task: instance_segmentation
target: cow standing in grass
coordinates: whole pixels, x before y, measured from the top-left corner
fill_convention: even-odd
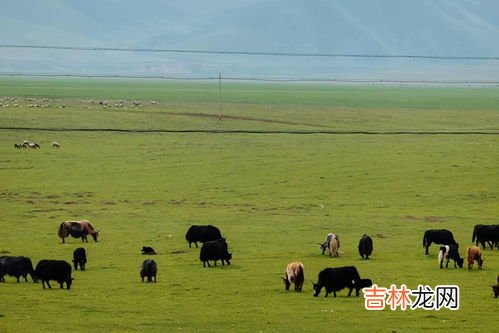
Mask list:
[[[140,274],[142,281],[143,282],[144,282],[144,278],[147,277],[147,282],[152,282],[153,280],[155,284],[156,282],[157,269],[157,265],[155,261],[151,259],[147,259],[143,261],[141,268]]]
[[[20,282],[20,277],[24,278],[27,283],[28,281],[27,276],[30,275],[33,281],[33,282],[37,282],[37,278],[33,268],[32,262],[29,257],[19,256],[0,256],[0,281],[5,282],[4,275],[6,274],[15,277],[17,280],[17,282]]]
[[[212,241],[223,238],[220,231],[217,227],[210,225],[192,225],[188,230],[185,236],[187,242],[189,242],[189,248],[194,243],[197,249],[198,245],[197,242],[201,242],[203,243],[208,241]]]
[[[360,239],[358,247],[359,253],[362,258],[367,260],[372,253],[373,249],[373,243],[372,238],[365,234]]]
[[[495,244],[499,249],[499,225],[483,225],[479,224],[474,226],[472,238],[472,242],[475,242],[476,247],[480,243],[483,249],[485,250],[487,242],[489,245],[492,251]]]
[[[427,255],[429,254],[428,249],[432,243],[444,245],[453,245],[458,247],[458,243],[455,240],[452,233],[448,230],[444,229],[432,229],[425,231],[423,239],[423,247],[425,247],[425,254]]]
[[[68,262],[61,260],[41,260],[37,265],[35,269],[35,273],[38,278],[42,281],[42,285],[45,290],[45,284],[51,289],[49,282],[51,280],[56,280],[60,285],[60,287],[62,290],[65,282],[68,290],[69,290],[72,284],[73,279],[71,276],[71,266]]]
[[[290,290],[289,289],[292,282],[294,285],[294,290],[301,292],[304,281],[304,265],[300,262],[292,262],[287,265],[285,277],[281,278],[284,280],[286,290]]]
[[[319,243],[320,246],[322,251],[323,256],[327,248],[328,251],[330,256],[338,257],[339,255],[338,250],[340,246],[340,244],[339,239],[337,235],[333,233],[329,233],[326,238],[326,239],[323,243]]]
[[[454,245],[444,245],[446,246],[441,246],[439,252],[438,259],[440,266],[441,270],[443,267],[443,260],[446,259],[446,268],[448,268],[448,263],[451,258],[454,262],[454,266],[456,269],[456,263],[461,269],[463,266],[464,259],[460,257],[458,249],[458,247]]]
[[[202,247],[200,251],[200,259],[203,263],[203,267],[206,267],[206,264],[208,264],[208,267],[211,267],[209,261],[212,260],[214,261],[214,265],[216,266],[218,260],[221,260],[223,267],[224,265],[224,261],[229,265],[231,264],[230,261],[232,258],[232,254],[228,252],[228,246],[225,239],[222,238],[214,241],[208,241],[203,243]]]
[[[321,271],[319,274],[317,283],[313,283],[314,291],[315,291],[314,296],[316,298],[324,287],[326,291],[325,298],[332,292],[335,298],[336,296],[336,292],[345,288],[349,288],[348,296],[350,296],[354,288],[356,291],[356,296],[359,296],[359,291],[363,288],[370,286],[373,283],[368,279],[361,279],[357,270],[354,266],[347,266],[345,267],[327,268]]]
[[[481,251],[479,247],[477,246],[471,246],[467,248],[467,256],[468,270],[471,270],[475,261],[477,261],[478,265],[478,269],[482,269],[482,267],[484,259],[482,259],[481,255]]]
[[[80,266],[80,270],[83,271],[85,270],[85,266],[87,262],[86,252],[85,249],[80,247],[80,248],[75,249],[73,253],[73,261],[75,270],[79,269],[78,268],[78,264]]]

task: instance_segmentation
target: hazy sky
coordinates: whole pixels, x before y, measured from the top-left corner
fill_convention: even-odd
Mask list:
[[[499,1],[493,0],[227,0],[138,1],[126,0],[2,0],[0,7],[0,44],[43,45],[124,48],[303,53],[456,56],[499,57]],[[1,47],[0,52],[0,72],[15,72],[185,76],[216,75],[221,72],[226,76],[359,78],[412,79],[499,79],[499,61],[314,57],[291,57],[162,53],[20,49]]]

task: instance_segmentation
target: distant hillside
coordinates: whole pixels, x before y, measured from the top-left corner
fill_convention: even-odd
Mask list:
[[[373,1],[358,0],[340,1],[316,0],[223,0],[213,1],[195,0],[171,1],[150,0],[143,2],[128,0],[49,0],[39,1],[17,0],[3,0],[0,15],[0,44],[24,44],[78,46],[253,51],[327,53],[461,56],[497,56],[499,52],[499,2],[490,0],[428,0],[406,1],[395,0]],[[278,58],[266,57],[160,54],[108,52],[103,53],[8,49],[2,48],[0,55],[0,71],[36,71],[40,72],[194,74],[216,73],[220,71],[235,75],[315,76],[319,75],[370,76],[385,75],[414,76],[427,75],[498,76],[497,63],[444,62],[403,60],[324,58]]]

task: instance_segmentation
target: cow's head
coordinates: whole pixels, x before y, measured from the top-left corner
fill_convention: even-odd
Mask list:
[[[325,243],[319,243],[320,247],[322,251],[322,254],[323,256],[327,248],[327,242],[323,242]]]
[[[66,280],[67,288],[69,290],[72,284],[72,282],[74,279],[75,278],[70,278]]]
[[[289,280],[287,278],[281,277],[285,284],[285,290],[289,290],[291,284]]]
[[[482,266],[485,259],[482,259],[481,256],[478,256],[478,260],[477,258],[478,264],[478,268],[481,269],[482,269]]]
[[[460,268],[464,267],[463,266],[464,259],[462,258],[457,258],[456,263],[457,261],[457,264],[459,267]]]
[[[318,296],[322,288],[322,285],[318,282],[319,283],[314,283],[312,280],[313,288],[315,292],[313,296],[316,297]]]
[[[98,242],[99,231],[97,229],[93,234],[92,232],[92,236],[95,242]]]

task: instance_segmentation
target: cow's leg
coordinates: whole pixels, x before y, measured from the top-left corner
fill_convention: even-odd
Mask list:
[[[224,263],[224,259],[221,259],[222,265],[222,266],[226,265]]]
[[[449,258],[447,258],[446,264],[446,268],[448,268]]]
[[[440,269],[444,268],[443,267],[443,259],[441,259],[440,262]]]
[[[45,282],[46,281],[42,280],[42,285],[43,289],[47,288],[45,286]]]
[[[197,249],[198,247],[198,246],[197,242],[198,241],[194,242],[196,247]]]
[[[217,260],[214,260],[214,266],[217,266]]]
[[[62,242],[64,245],[65,241],[65,238],[63,236],[62,238]]]
[[[46,281],[47,286],[51,289],[51,285],[49,284],[49,280]]]
[[[428,255],[429,255],[429,250],[428,252],[429,248],[430,244],[431,246],[431,242],[429,243],[427,243],[426,246],[425,254]]]
[[[64,281],[60,282],[58,281],[60,285],[60,289],[64,289]]]
[[[189,248],[191,248],[192,242],[189,242]]]

